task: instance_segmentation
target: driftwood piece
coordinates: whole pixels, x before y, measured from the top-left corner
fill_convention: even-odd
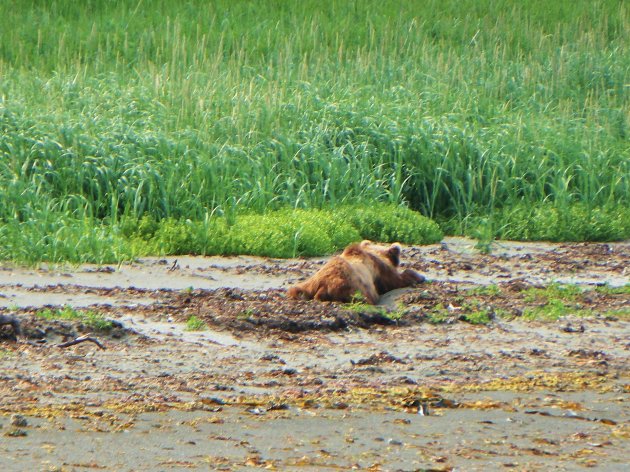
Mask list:
[[[60,348],[65,348],[84,342],[88,341],[93,343],[97,345],[101,350],[106,350],[106,347],[97,339],[93,337],[88,334],[76,338],[76,339],[62,343],[56,345]]]
[[[22,332],[19,320],[15,316],[11,315],[0,314],[0,325],[10,324],[12,327],[15,334],[18,338],[22,337]]]

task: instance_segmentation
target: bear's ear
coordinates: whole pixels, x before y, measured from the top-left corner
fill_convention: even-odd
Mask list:
[[[401,247],[398,243],[393,243],[390,247],[387,252],[388,257],[391,261],[393,265],[397,267],[400,263],[400,259]]]
[[[363,240],[360,244],[361,247],[365,247],[373,244],[372,241],[368,240]]]

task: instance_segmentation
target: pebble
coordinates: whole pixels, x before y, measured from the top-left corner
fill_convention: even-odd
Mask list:
[[[13,426],[20,427],[24,427],[28,426],[28,422],[26,418],[22,415],[18,414],[13,414],[10,419],[10,424]]]

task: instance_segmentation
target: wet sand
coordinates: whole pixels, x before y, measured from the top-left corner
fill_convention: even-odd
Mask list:
[[[471,241],[452,237],[440,245],[404,248],[403,263],[428,276],[430,283],[384,296],[382,310],[403,310],[402,319],[393,322],[379,313],[340,305],[288,300],[283,293],[288,285],[315,272],[324,259],[283,261],[246,257],[218,258],[152,258],[119,267],[82,266],[29,269],[4,266],[0,272],[0,312],[19,318],[28,340],[17,343],[9,326],[0,328],[0,462],[2,470],[287,470],[577,470],[590,467],[600,470],[625,470],[630,462],[628,411],[630,330],[628,318],[603,315],[630,306],[629,295],[590,291],[575,304],[592,311],[592,317],[568,315],[556,321],[527,321],[518,315],[535,302],[523,297],[523,287],[546,286],[554,282],[578,283],[589,290],[599,284],[628,285],[629,243],[569,245],[498,243],[490,256],[477,254]],[[90,341],[62,349],[55,344],[87,332],[78,322],[44,320],[34,314],[40,307],[68,305],[98,311],[118,323],[112,332],[93,333],[108,349],[102,350]],[[496,316],[487,326],[462,322],[459,311],[472,302],[513,316]],[[426,317],[436,305],[448,306],[453,316],[436,325]],[[206,331],[185,331],[185,322],[192,314],[207,322]],[[480,294],[469,290],[497,283],[501,293]]]

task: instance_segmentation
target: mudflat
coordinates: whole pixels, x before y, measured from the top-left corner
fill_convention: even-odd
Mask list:
[[[174,257],[145,259],[119,266],[40,267],[36,269],[4,266],[0,269],[0,313],[16,317],[24,334],[18,341],[10,325],[0,327],[0,469],[5,470],[254,470],[577,470],[590,467],[600,470],[625,470],[630,463],[629,383],[630,311],[630,243],[553,244],[497,242],[489,255],[480,254],[469,239],[448,238],[440,245],[403,248],[402,263],[428,277],[426,284],[384,295],[378,307],[287,300],[286,287],[314,273],[326,259],[278,260],[247,257]],[[81,319],[43,318],[40,311],[64,307],[98,313],[110,322],[106,329],[96,330]],[[58,344],[88,333],[106,348],[86,341],[66,348]],[[203,330],[189,331],[191,316],[198,320]]]

